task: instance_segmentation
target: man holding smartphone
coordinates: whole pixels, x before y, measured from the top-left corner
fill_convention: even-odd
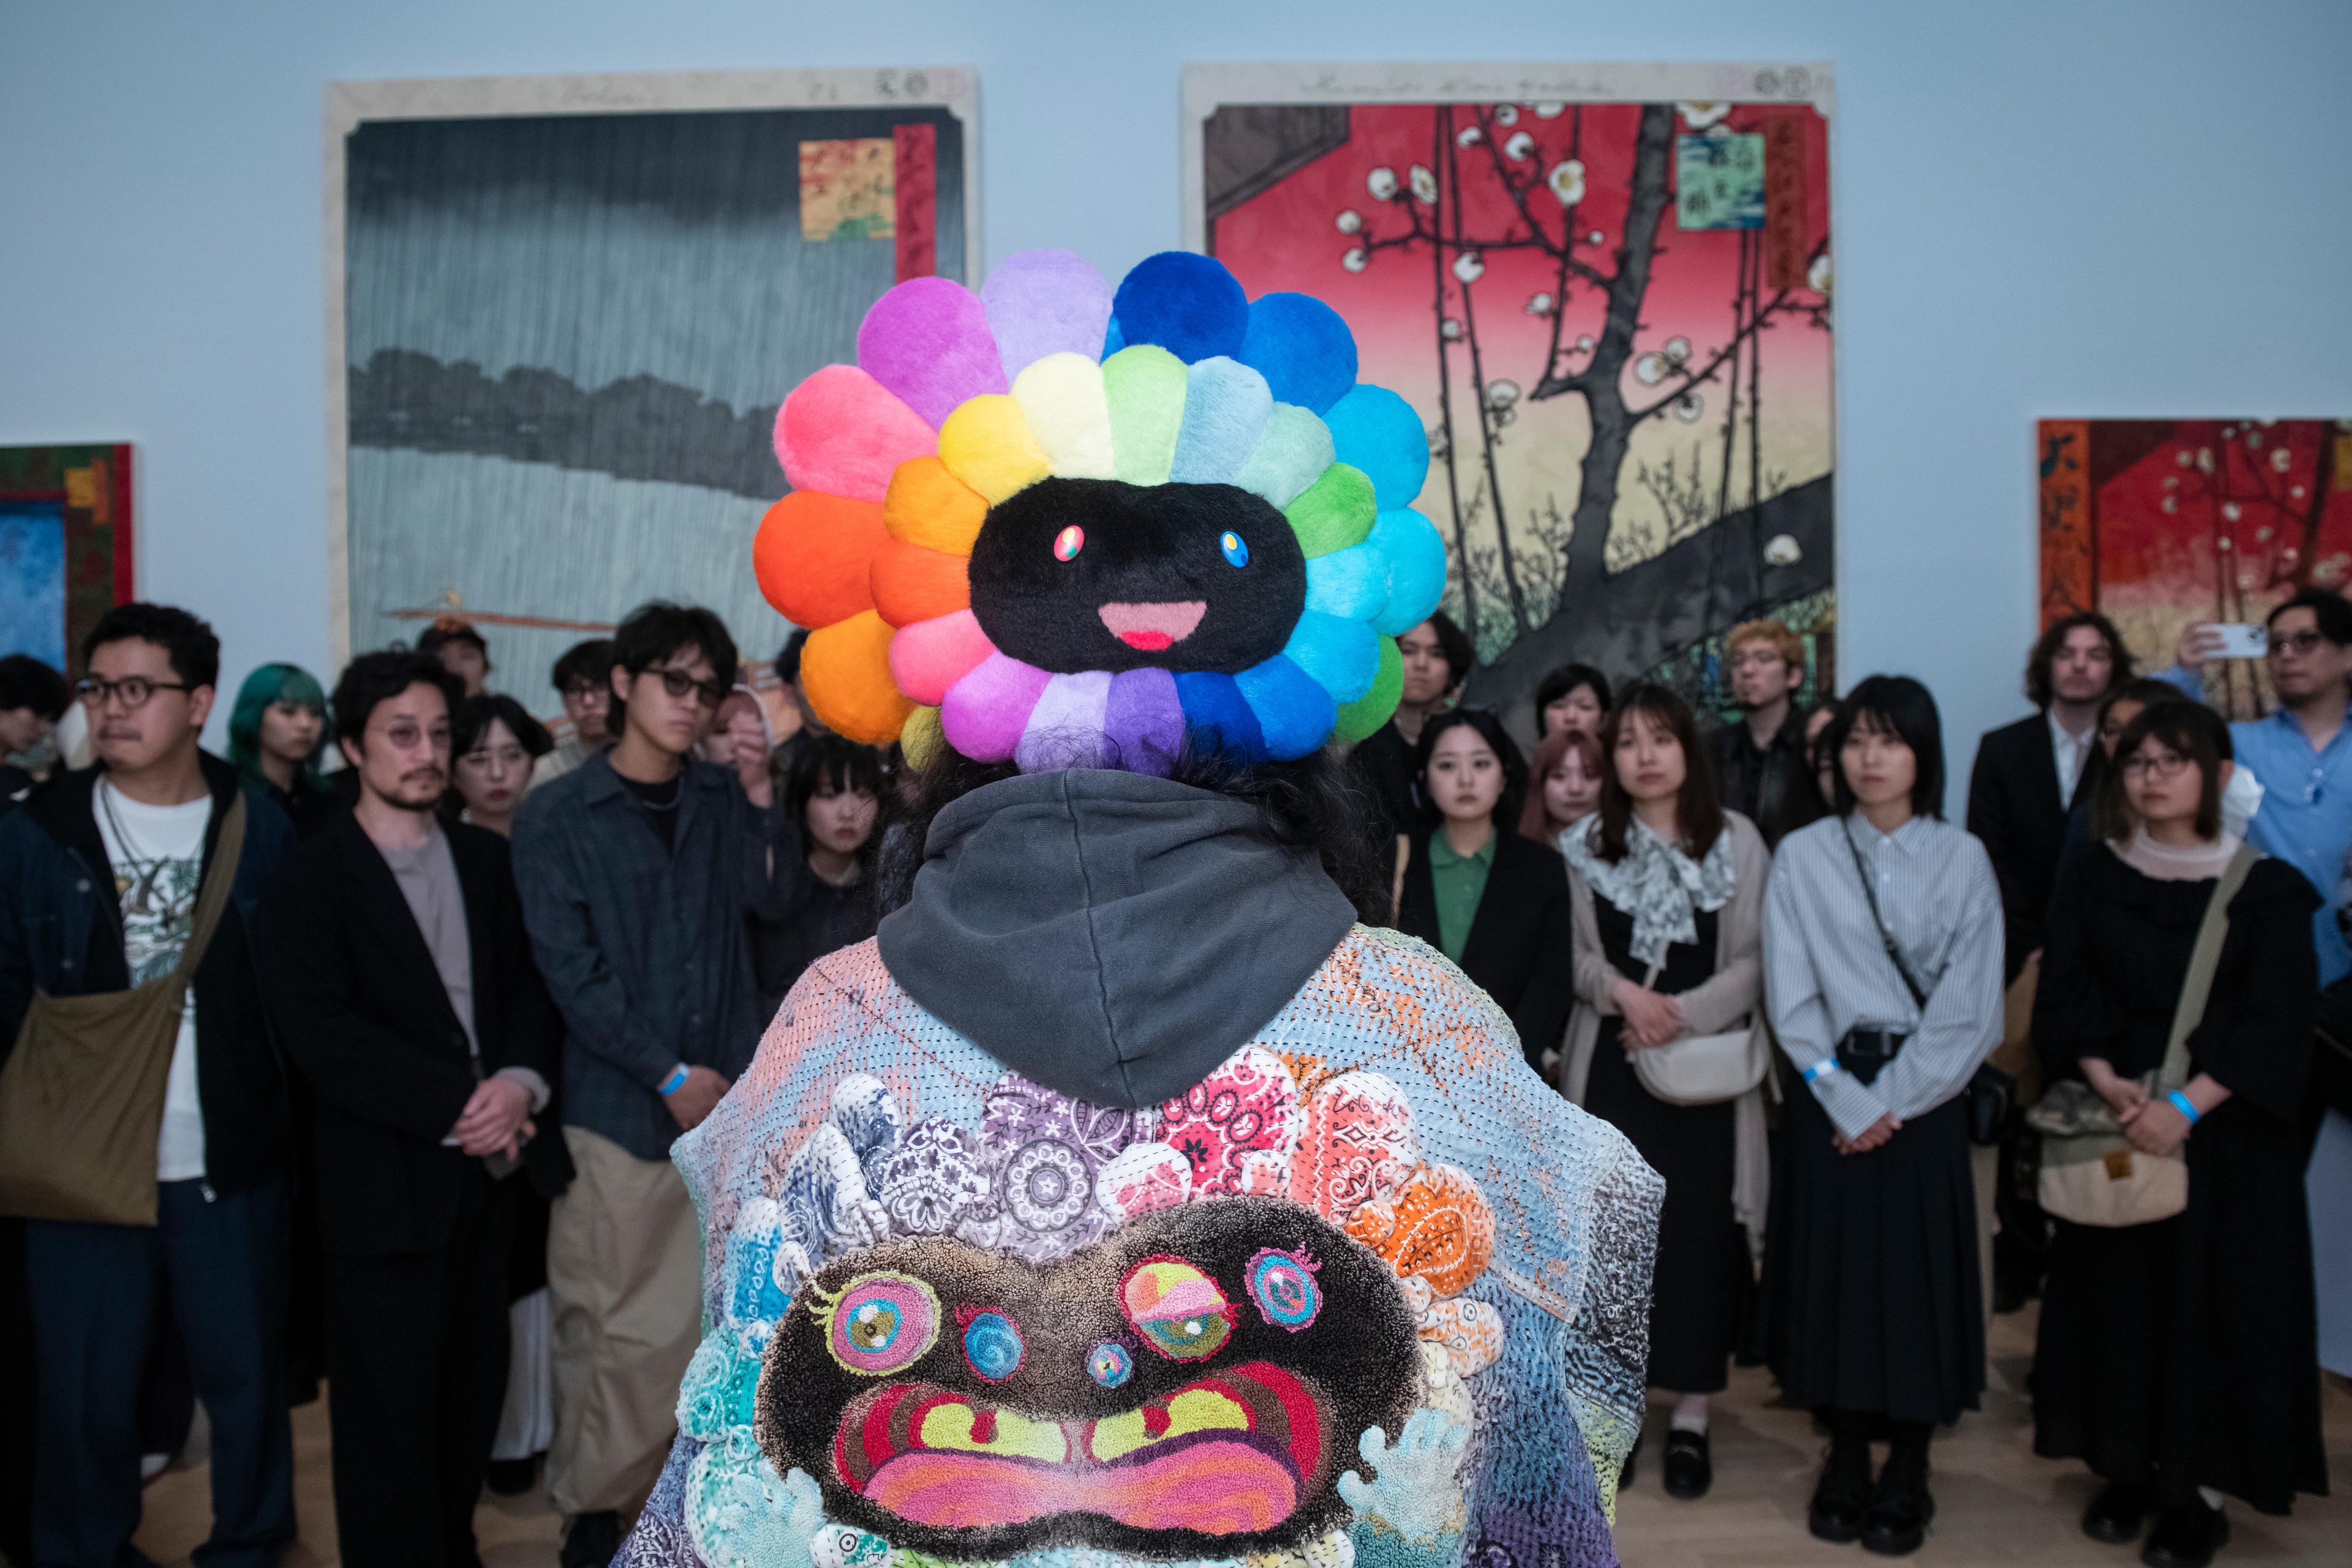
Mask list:
[[[561,1026],[536,972],[503,837],[435,816],[448,782],[451,710],[459,683],[428,655],[383,651],[361,656],[342,673],[332,700],[340,742],[361,786],[352,814],[292,854],[263,901],[260,956],[266,1003],[281,1043],[314,1089],[336,1509],[342,1561],[354,1568],[478,1564],[472,1520],[505,1394],[509,1350],[506,1286],[513,1217],[509,1179],[522,1166],[545,1197],[555,1197],[572,1174],[562,1138],[538,1135],[558,1066]]]

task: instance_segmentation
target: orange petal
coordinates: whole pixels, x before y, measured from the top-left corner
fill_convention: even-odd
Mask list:
[[[895,739],[915,704],[899,692],[891,678],[887,656],[893,630],[871,609],[813,632],[803,647],[801,670],[803,686],[817,717],[835,731],[862,743],[882,745]]]
[[[884,620],[896,627],[948,615],[969,606],[968,557],[945,553],[894,539],[887,540],[875,558],[870,577],[874,604]]]
[[[874,607],[869,576],[875,554],[889,542],[881,505],[813,490],[794,490],[768,510],[756,533],[753,552],[755,574],[762,594],[778,612],[797,625],[813,627],[831,625]]]
[[[892,536],[908,543],[954,554],[969,555],[988,510],[988,502],[956,477],[938,457],[927,457],[901,464],[893,475],[884,504],[885,522]]]

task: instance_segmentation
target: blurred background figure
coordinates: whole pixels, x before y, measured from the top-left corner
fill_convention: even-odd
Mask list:
[[[550,679],[559,694],[572,733],[536,763],[530,781],[534,786],[570,771],[610,743],[610,672],[614,663],[614,645],[609,638],[592,638],[574,645],[554,662]]]
[[[61,672],[28,655],[14,654],[0,659],[0,815],[10,809],[55,759],[50,732],[69,706],[69,692]]]
[[[1561,728],[1549,731],[1537,749],[1533,782],[1520,816],[1520,832],[1537,842],[1558,847],[1563,836],[1599,810],[1601,789],[1602,752],[1594,731]]]
[[[1596,734],[1612,708],[1612,687],[1605,674],[1589,665],[1572,662],[1551,671],[1539,682],[1534,700],[1539,741],[1565,729]]]
[[[1348,758],[1360,785],[1370,792],[1383,816],[1382,830],[1386,837],[1417,832],[1423,826],[1424,800],[1417,792],[1419,764],[1414,752],[1431,715],[1452,705],[1473,668],[1474,651],[1469,637],[1442,611],[1396,638],[1402,663],[1402,695],[1391,720],[1351,749]]]
[[[810,633],[803,627],[792,632],[777,655],[772,668],[786,691],[798,725],[781,737],[773,749],[772,773],[778,787],[786,787],[800,748],[816,737],[831,733],[829,729],[814,712],[800,677],[801,658]]]
[[[800,879],[783,918],[753,924],[754,963],[762,1004],[770,1016],[810,963],[864,937],[872,923],[870,885],[886,797],[895,794],[882,752],[826,731],[811,737],[796,750],[793,770],[785,782],[783,807],[789,827],[798,832],[808,876]]]
[[[478,695],[485,689],[492,666],[486,640],[473,624],[455,616],[443,616],[417,638],[417,651],[436,657],[448,672],[461,682],[464,696]]]
[[[228,758],[285,811],[299,840],[308,839],[331,822],[341,805],[320,772],[333,735],[324,691],[317,679],[298,665],[272,662],[255,668],[241,685],[228,721]]]
[[[545,728],[512,698],[501,694],[487,693],[464,698],[457,705],[452,721],[452,777],[450,798],[445,806],[463,821],[510,837],[513,815],[533,779],[536,761],[552,752],[555,744]]]
[[[698,748],[704,759],[732,769],[753,805],[765,809],[773,804],[775,785],[771,759],[776,745],[762,701],[748,684],[737,683],[722,701],[709,733]]]
[[[1754,620],[1735,626],[1726,637],[1724,660],[1728,688],[1741,714],[1738,720],[1714,727],[1707,740],[1723,807],[1746,816],[1759,828],[1769,849],[1788,832],[1816,819],[1828,809],[1807,785],[1805,719],[1794,710],[1794,697],[1806,679],[1806,650],[1802,639],[1780,620]]]

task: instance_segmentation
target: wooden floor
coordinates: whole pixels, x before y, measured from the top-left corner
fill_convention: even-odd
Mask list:
[[[1804,1411],[1773,1407],[1774,1388],[1761,1369],[1738,1370],[1713,1418],[1716,1488],[1701,1501],[1682,1504],[1665,1497],[1657,1482],[1666,1411],[1654,1410],[1636,1483],[1620,1503],[1616,1540],[1627,1568],[1720,1568],[1865,1561],[1858,1547],[1828,1547],[1808,1536],[1804,1517],[1822,1445]],[[2076,1521],[2095,1486],[2081,1467],[2034,1458],[2023,1383],[2034,1328],[2032,1310],[1994,1321],[1990,1383],[1984,1410],[1937,1439],[1933,1462],[1940,1519],[1921,1560],[1949,1568],[1979,1565],[2134,1563],[2136,1550],[2095,1544],[2081,1534]],[[2302,1503],[2291,1519],[2267,1519],[2233,1501],[2229,1507],[2235,1534],[2223,1562],[2335,1567],[2352,1563],[2352,1392],[2342,1379],[2329,1378],[2325,1407],[2330,1467],[2340,1495]],[[285,1559],[287,1568],[328,1568],[337,1563],[324,1405],[299,1409],[294,1423],[300,1542]],[[151,1486],[138,1545],[161,1564],[184,1564],[205,1532],[208,1513],[205,1471],[201,1465],[168,1474]],[[486,1499],[476,1518],[487,1568],[551,1568],[557,1558],[557,1521],[541,1493],[514,1500]]]

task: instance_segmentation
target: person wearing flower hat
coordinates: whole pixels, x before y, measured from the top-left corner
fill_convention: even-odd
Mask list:
[[[1662,1185],[1620,1135],[1564,1102],[1526,1067],[1507,1017],[1435,951],[1382,928],[1390,864],[1335,750],[1385,723],[1401,689],[1395,637],[1429,617],[1445,582],[1444,545],[1411,504],[1429,464],[1420,419],[1394,393],[1358,384],[1354,340],[1330,308],[1296,293],[1251,299],[1216,261],[1175,252],[1147,258],[1115,289],[1073,254],[1040,250],[1003,262],[979,290],[925,278],[886,293],[860,328],[857,363],[821,369],[783,401],[776,447],[793,489],[761,523],[753,564],[771,603],[809,632],[800,674],[816,716],[851,741],[899,744],[919,778],[908,852],[879,869],[880,931],[810,966],[726,1099],[672,1150],[703,1220],[705,1334],[678,1394],[679,1438],[620,1559],[634,1568],[1058,1563],[1132,1560],[1442,1568],[1467,1553],[1493,1568],[1608,1564],[1614,1480],[1642,1409],[1643,1312]]]

